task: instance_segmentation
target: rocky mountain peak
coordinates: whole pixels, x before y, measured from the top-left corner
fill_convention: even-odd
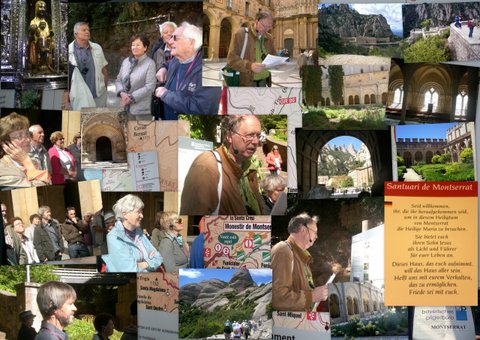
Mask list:
[[[249,271],[246,269],[239,269],[241,270],[236,271],[232,277],[229,283],[230,286],[238,291],[240,291],[250,287],[255,287],[256,285],[251,276]]]

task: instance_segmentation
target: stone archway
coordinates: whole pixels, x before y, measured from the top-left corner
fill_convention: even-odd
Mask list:
[[[426,153],[425,158],[426,164],[430,164],[432,163],[431,161],[433,156],[433,152],[430,150],[429,149]]]
[[[406,151],[403,155],[404,160],[406,168],[407,167],[411,167],[412,163],[412,156],[410,152]]]
[[[296,135],[297,167],[298,193],[304,195],[318,183],[318,160],[321,150],[331,139],[341,136],[350,136],[358,139],[364,143],[368,150],[371,156],[373,179],[373,184],[371,190],[372,196],[379,196],[383,195],[384,189],[384,181],[392,181],[392,171],[391,167],[386,167],[385,164],[391,164],[392,155],[391,148],[391,134],[389,130],[367,130],[363,131],[357,130],[346,131],[338,130],[323,130],[325,131],[297,129]]]
[[[101,137],[100,137],[96,140],[95,145],[96,161],[112,161],[112,144],[109,138],[103,136]]]
[[[221,21],[220,30],[220,39],[219,54],[219,58],[226,58],[228,54],[230,43],[232,36],[232,26],[230,21],[226,18],[225,18]]]
[[[422,162],[423,160],[423,156],[422,152],[418,151],[416,151],[414,156],[415,162]]]
[[[292,38],[286,38],[285,40],[284,38],[284,43],[283,48],[287,49],[289,53],[289,56],[292,56],[294,48],[294,39]]]
[[[203,22],[202,26],[203,30],[203,58],[210,58],[209,52],[210,34],[210,20],[208,16],[207,15],[203,15]]]

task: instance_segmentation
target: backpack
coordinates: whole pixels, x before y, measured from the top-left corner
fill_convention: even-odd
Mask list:
[[[231,327],[229,326],[231,325],[226,324],[228,325],[225,325],[224,329],[224,333],[226,334],[230,334],[232,331]]]

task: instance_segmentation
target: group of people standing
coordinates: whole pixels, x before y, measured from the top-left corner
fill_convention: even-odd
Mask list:
[[[51,147],[47,150],[44,144],[45,140],[45,131],[39,124],[30,125],[27,117],[14,112],[0,119],[0,187],[9,188],[40,186],[50,184],[63,184],[74,181],[83,180],[83,174],[80,168],[81,146],[81,138],[80,133],[75,134],[71,145],[66,148],[65,137],[61,131],[54,131],[50,136]]]
[[[37,213],[30,215],[29,220],[30,224],[25,223],[21,217],[7,218],[7,206],[1,202],[5,237],[7,248],[8,262],[13,265],[20,265],[58,261],[68,258],[77,258],[91,256],[97,253],[106,252],[105,236],[113,225],[113,215],[105,214],[107,228],[99,224],[97,215],[87,211],[82,218],[77,217],[75,207],[67,207],[65,213],[65,219],[63,223],[52,217],[52,212],[49,206],[40,206]]]
[[[135,34],[130,38],[131,55],[123,60],[115,82],[115,90],[122,106],[131,120],[177,119],[179,114],[218,114],[221,89],[203,87],[201,70],[202,64],[202,30],[196,26],[184,21],[179,27],[173,22],[168,21],[160,25],[160,38],[152,49],[151,53],[147,53],[150,43],[145,34]],[[90,28],[86,22],[79,22],[74,25],[75,39],[69,46],[70,104],[73,110],[79,110],[83,107],[107,107],[107,90],[109,78],[106,58],[100,45],[90,41]]]

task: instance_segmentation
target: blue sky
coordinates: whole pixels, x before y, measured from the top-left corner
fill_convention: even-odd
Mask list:
[[[450,128],[458,124],[459,123],[443,123],[441,124],[430,124],[408,125],[402,125],[396,126],[396,138],[441,138],[446,139],[446,131]]]
[[[198,283],[202,281],[216,278],[226,282],[229,282],[231,278],[237,269],[180,269],[180,287],[186,284],[193,283]],[[249,269],[251,275],[253,279],[257,285],[264,283],[270,282],[272,279],[271,269]]]
[[[356,138],[349,136],[340,136],[342,137],[337,137],[330,140],[327,144],[331,146],[335,145],[336,146],[345,145],[347,148],[349,144],[353,144],[354,147],[356,151],[358,151],[363,143],[363,142]]]
[[[386,19],[392,30],[397,31],[403,31],[402,12],[402,3],[385,3],[381,4],[369,3],[362,3],[358,4],[351,4],[350,6],[356,10],[361,14],[379,14],[383,15]],[[319,8],[322,4],[319,4]]]

